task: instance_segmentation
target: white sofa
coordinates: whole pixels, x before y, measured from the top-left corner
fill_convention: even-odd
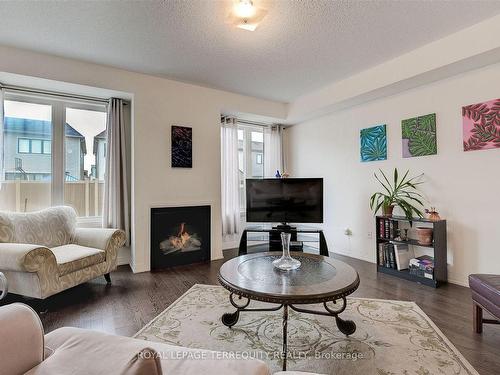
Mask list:
[[[57,329],[45,335],[39,316],[28,306],[19,302],[0,307],[0,374],[5,375],[158,375],[166,374],[185,375],[271,375],[270,369],[264,362],[251,358],[243,359],[231,358],[220,352],[205,350],[191,349],[76,328],[65,327]],[[156,365],[144,363],[138,365],[134,362],[141,353],[152,354]],[[292,375],[304,374],[315,375],[310,373],[286,371],[273,374]]]
[[[26,296],[42,299],[97,277],[105,275],[106,279],[110,282],[109,273],[116,268],[118,250],[125,242],[125,234],[122,230],[94,228],[76,228],[77,214],[72,207],[60,206],[29,213],[0,212],[0,271],[4,273],[9,285],[9,292]]]
[[[203,350],[195,350],[163,344],[75,328],[61,328],[44,335],[42,324],[34,311],[26,305],[17,303],[0,307],[0,350],[1,356],[0,373],[7,375],[27,374],[32,375],[83,375],[104,374],[108,375],[141,374],[147,375],[145,371],[133,372],[128,366],[132,358],[145,349],[152,350],[159,354],[160,370],[157,374],[195,375],[199,374],[210,375],[270,375],[269,367],[263,362],[253,359],[236,359],[226,358],[220,353]],[[148,375],[156,373],[149,370]]]

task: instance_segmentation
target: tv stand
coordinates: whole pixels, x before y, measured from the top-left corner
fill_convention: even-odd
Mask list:
[[[239,248],[239,255],[243,255],[247,254],[249,249],[248,242],[256,241],[263,242],[268,241],[268,246],[262,245],[262,249],[258,246],[249,246],[256,249],[251,252],[268,251],[282,251],[281,236],[281,232],[291,233],[291,251],[303,251],[304,243],[319,243],[319,254],[325,256],[329,256],[328,246],[322,229],[311,227],[306,227],[300,226],[294,227],[284,224],[275,226],[269,225],[249,225],[242,233]]]
[[[284,231],[287,231],[296,230],[296,227],[293,227],[287,224],[287,223],[283,223],[276,226],[272,227],[272,229]]]

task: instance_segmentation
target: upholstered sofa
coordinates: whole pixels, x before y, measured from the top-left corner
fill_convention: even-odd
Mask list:
[[[483,323],[496,324],[500,324],[500,275],[488,274],[471,274],[469,277],[469,284],[471,292],[473,304],[473,328],[476,333],[482,333],[483,327]],[[497,319],[487,319],[483,318],[483,309],[490,313],[490,314]]]
[[[166,374],[185,375],[189,374],[220,375],[270,375],[270,370],[264,362],[256,359],[231,358],[219,352],[191,349],[119,336],[88,330],[66,327],[57,329],[45,335],[39,318],[31,308],[23,304],[16,303],[0,307],[0,351],[1,355],[0,374],[5,375],[105,375],[155,375]],[[147,363],[152,356],[140,356],[140,353],[153,354],[157,366]]]
[[[118,250],[125,242],[125,234],[122,230],[95,228],[77,228],[77,218],[76,213],[72,207],[61,206],[50,208],[35,212],[27,213],[0,212],[0,271],[4,273],[11,293],[42,299],[97,277],[104,275],[110,283],[109,273],[116,268]]]

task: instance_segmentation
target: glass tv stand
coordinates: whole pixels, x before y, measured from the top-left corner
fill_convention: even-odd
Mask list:
[[[282,251],[281,238],[280,236],[283,231],[291,234],[291,242],[290,251],[303,251],[311,249],[319,248],[319,254],[325,256],[329,256],[327,243],[322,229],[308,226],[298,225],[292,227],[284,226],[275,226],[271,224],[256,224],[249,225],[243,230],[239,246],[239,255],[244,255],[248,253],[267,251]]]

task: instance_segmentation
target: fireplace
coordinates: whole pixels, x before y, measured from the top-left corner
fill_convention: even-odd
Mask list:
[[[209,261],[211,245],[210,241],[211,229],[211,207],[207,205],[205,206],[171,207],[151,208],[151,270],[199,262]]]

